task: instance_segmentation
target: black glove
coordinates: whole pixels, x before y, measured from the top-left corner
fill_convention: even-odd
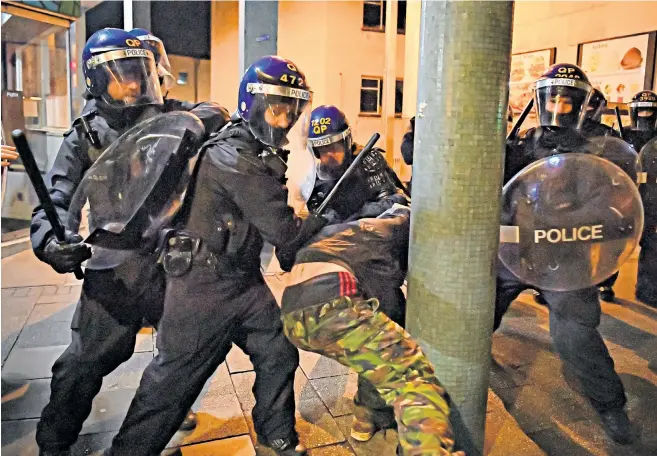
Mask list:
[[[88,245],[83,243],[83,239],[80,235],[69,231],[65,231],[66,241],[61,243],[57,241],[54,234],[50,239],[41,253],[37,255],[40,260],[51,265],[55,271],[61,274],[72,272],[84,261],[90,258],[92,254],[91,249]]]
[[[304,220],[298,235],[290,244],[276,249],[276,255],[282,269],[285,271],[289,272],[293,267],[297,251],[321,230],[328,222],[328,220],[322,216],[311,213],[308,217]]]

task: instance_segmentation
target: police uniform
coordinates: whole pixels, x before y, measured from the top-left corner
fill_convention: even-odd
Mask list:
[[[597,329],[600,323],[601,312],[597,287],[593,286],[585,289],[566,292],[539,290],[549,307],[550,332],[556,350],[566,365],[579,379],[586,395],[595,409],[600,413],[622,408],[626,402],[624,388],[601,336]],[[544,128],[539,127],[507,145],[505,165],[505,183],[526,166],[543,157],[542,151],[553,150],[558,154],[583,150],[586,140],[573,130]],[[498,267],[495,318],[494,329],[498,328],[506,311],[519,294],[530,286],[521,282],[516,276],[500,263]]]
[[[164,277],[153,256],[130,252],[127,256],[120,259],[121,263],[110,269],[86,269],[81,295],[71,325],[73,341],[52,367],[51,399],[43,410],[36,437],[40,448],[66,449],[75,442],[85,420],[90,413],[93,399],[100,390],[103,378],[133,355],[137,334],[142,326],[143,318],[155,325],[161,316],[165,285]],[[70,130],[66,135],[53,166],[46,178],[50,195],[62,221],[66,219],[71,199],[85,173],[100,153],[123,133],[148,115],[177,110],[191,111],[203,119],[208,131],[221,127],[227,120],[227,111],[212,103],[191,104],[168,99],[162,107],[148,107],[140,117],[130,119],[121,113],[88,103],[85,111],[96,114],[89,122],[98,135],[99,147],[94,147],[75,130]],[[41,256],[43,247],[52,234],[52,228],[40,206],[34,212],[31,227],[31,241],[36,255]]]
[[[655,215],[654,192],[655,173],[653,169],[652,159],[645,160],[647,168],[642,171],[647,172],[647,180],[639,186],[644,205],[645,215],[644,231],[641,241],[641,250],[638,265],[638,271],[636,293],[638,299],[657,308],[657,215]],[[631,128],[626,129],[625,136],[636,152],[645,155],[655,155],[655,138],[657,138],[657,94],[651,91],[641,91],[634,95],[629,105]],[[646,147],[651,150],[643,151]]]
[[[297,347],[327,356],[353,369],[376,388],[385,403],[394,408],[401,450],[405,454],[452,454],[454,443],[449,422],[449,407],[444,390],[436,378],[433,368],[418,345],[402,327],[390,319],[382,309],[378,297],[400,288],[405,276],[410,214],[410,209],[394,207],[377,219],[365,219],[326,227],[305,247],[298,252],[282,298],[283,325],[286,335]]]
[[[333,197],[327,208],[335,213],[334,223],[354,220],[365,217],[375,217],[391,207],[398,199],[400,203],[405,199],[402,188],[403,186],[394,172],[387,164],[384,157],[385,153],[382,149],[373,148],[367,158],[363,160],[358,168],[346,179]],[[317,179],[312,193],[307,203],[308,209],[313,211],[318,208],[336,184],[338,180],[327,180]],[[362,146],[354,145],[353,150],[354,158],[362,150]]]
[[[626,399],[622,383],[614,368],[614,364],[597,328],[600,322],[601,310],[597,287],[593,286],[583,289],[564,292],[539,290],[549,307],[550,332],[556,350],[567,368],[575,374],[591,404],[600,415],[606,432],[619,443],[630,443],[629,421],[623,409]],[[586,76],[579,67],[569,64],[557,64],[548,68],[537,81],[534,96],[540,126],[507,143],[505,159],[504,180],[505,184],[521,170],[539,159],[556,154],[588,151],[588,141],[578,130],[582,129],[589,101],[593,90]],[[532,287],[524,283],[500,262],[498,266],[494,330],[499,327],[503,317],[510,305],[523,290]],[[576,182],[577,188],[568,189],[567,196],[580,195],[579,199],[594,195],[600,197],[593,186],[595,181],[571,179],[571,185]],[[580,272],[586,276],[589,272],[583,264]],[[565,247],[562,254],[569,253]]]
[[[644,207],[644,230],[640,244],[641,248],[638,264],[636,291],[636,298],[653,307],[657,307],[657,171],[656,167],[657,161],[657,137],[647,143],[643,148],[641,152],[643,163],[643,171],[646,175],[646,179],[639,187]]]
[[[285,131],[268,131],[262,116],[267,108],[268,97],[276,93],[277,113],[285,101],[302,109],[294,96],[306,96],[305,89],[270,84],[296,68],[290,61],[270,55],[259,60],[247,70],[240,86],[240,109],[229,125],[202,147],[196,168],[193,189],[168,244],[163,264],[168,275],[164,309],[157,338],[158,354],[145,370],[140,386],[107,455],[151,456],[163,450],[206,382],[224,360],[234,342],[251,358],[255,373],[253,421],[258,440],[282,455],[305,455],[295,430],[294,377],[299,359],[297,349],[284,337],[278,306],[261,273],[260,254],[265,240],[277,247],[292,245],[303,232],[303,224],[287,204],[287,189],[281,182],[282,176],[264,162],[263,153],[270,152],[285,139]],[[288,81],[305,79],[302,73],[294,71],[294,78],[288,77]]]

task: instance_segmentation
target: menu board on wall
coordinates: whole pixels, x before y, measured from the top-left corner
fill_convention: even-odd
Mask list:
[[[509,105],[515,120],[519,115],[533,96],[533,85],[543,72],[551,65],[555,63],[556,48],[547,49],[517,54],[512,55],[511,60],[511,70],[509,88]],[[523,129],[534,126],[535,122],[535,110],[532,110],[525,122]]]
[[[650,88],[654,64],[654,33],[647,33],[638,35],[586,43],[579,45],[579,64],[588,76],[593,86],[603,92],[609,103],[628,103],[636,92]]]

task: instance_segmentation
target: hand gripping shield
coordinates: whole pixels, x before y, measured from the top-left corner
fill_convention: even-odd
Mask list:
[[[568,291],[590,287],[606,279],[619,269],[635,248],[639,240],[643,224],[643,208],[635,182],[621,169],[606,159],[587,154],[569,153],[543,158],[524,168],[505,185],[503,190],[502,221],[499,258],[522,282],[543,290]]]
[[[137,249],[154,240],[160,230],[173,219],[182,205],[205,132],[202,123],[195,115],[185,112],[171,112],[143,121],[122,135],[99,157],[86,173],[73,197],[69,210],[67,229],[78,231],[83,207],[89,203],[89,227],[90,235],[85,242],[108,249]]]

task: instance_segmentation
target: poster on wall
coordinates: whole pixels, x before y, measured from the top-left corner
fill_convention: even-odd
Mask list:
[[[509,106],[515,121],[527,104],[533,95],[533,84],[548,67],[555,63],[556,53],[556,48],[540,50],[525,53],[513,54],[511,58],[511,68],[509,88]],[[535,112],[533,109],[523,125],[523,130],[535,125]]]
[[[602,91],[607,99],[608,103],[628,103],[636,92],[650,88],[653,74],[655,49],[654,45],[655,33],[643,34],[579,44],[578,61],[580,66],[587,74],[592,85]]]

